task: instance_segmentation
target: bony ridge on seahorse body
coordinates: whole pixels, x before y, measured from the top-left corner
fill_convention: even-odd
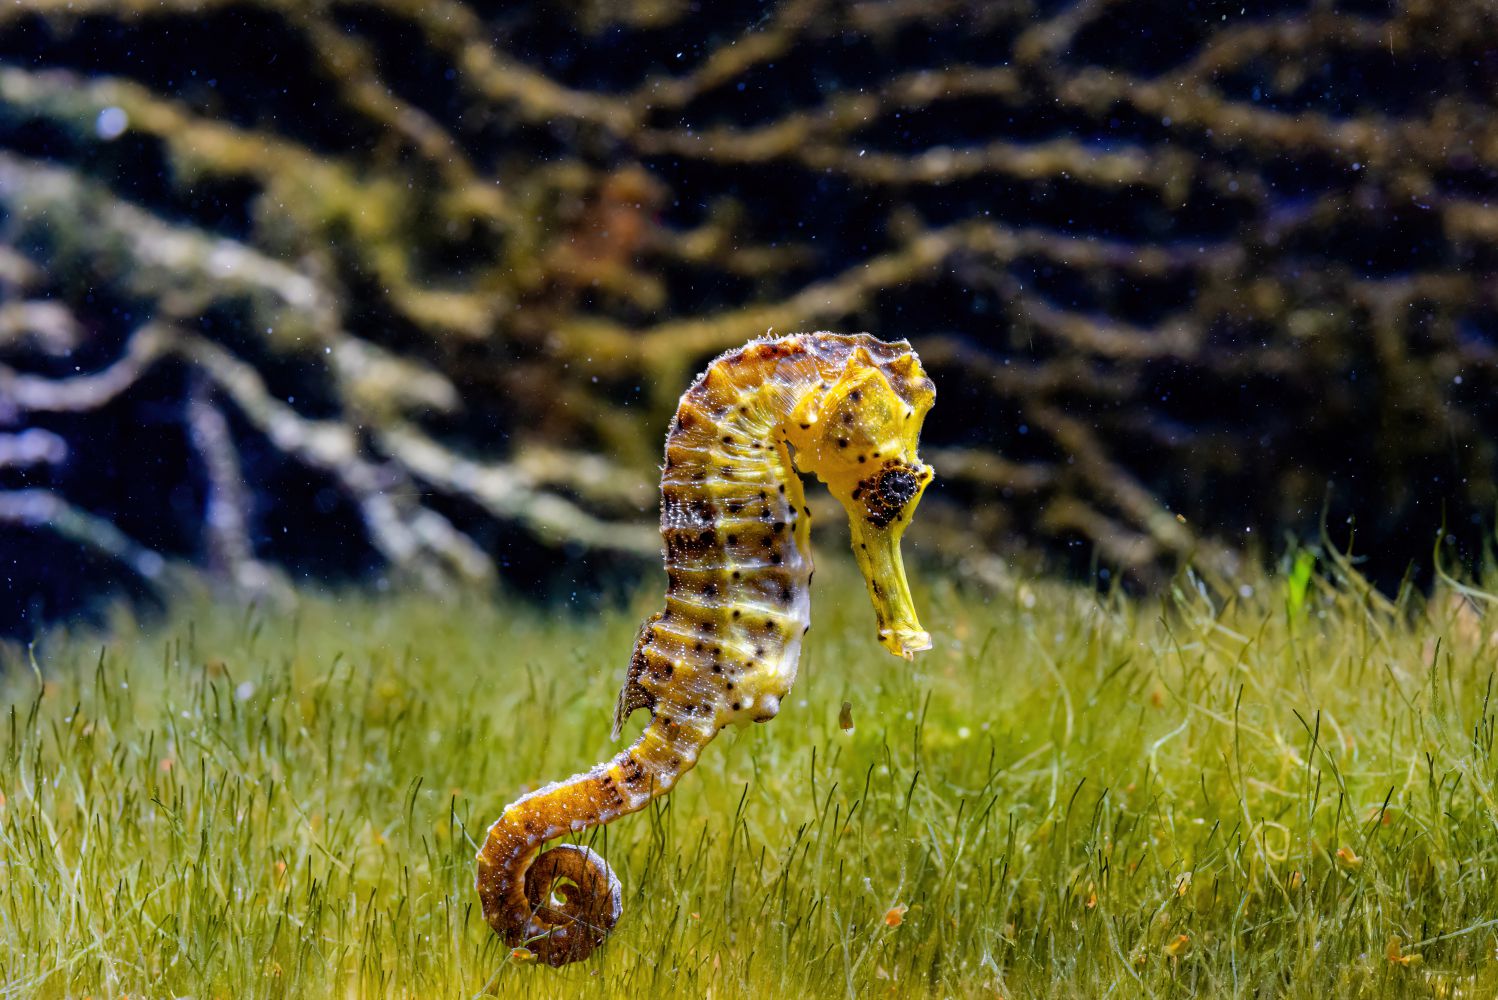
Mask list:
[[[621,886],[603,859],[585,847],[565,844],[539,854],[544,842],[634,813],[673,787],[715,735],[729,724],[773,719],[795,679],[802,637],[809,627],[810,519],[797,471],[815,474],[848,511],[855,555],[874,606],[880,644],[906,660],[931,646],[916,617],[901,558],[900,539],[933,472],[916,457],[920,430],[935,391],[908,342],[885,343],[869,336],[816,333],[761,340],[718,357],[684,394],[668,434],[661,486],[661,522],[668,582],[665,609],[647,620],[640,631],[614,718],[615,737],[635,709],[648,708],[652,718],[637,740],[612,760],[513,801],[493,825],[477,858],[477,887],[487,920],[511,947],[526,946],[546,964],[561,965],[587,957],[608,934],[621,914]]]

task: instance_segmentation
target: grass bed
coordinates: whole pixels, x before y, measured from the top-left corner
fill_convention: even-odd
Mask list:
[[[1322,574],[1248,584],[1215,598],[1187,580],[1160,602],[1101,596],[1064,584],[1028,582],[985,596],[932,580],[917,599],[938,647],[910,666],[878,649],[860,583],[847,568],[820,576],[802,677],[775,722],[722,736],[667,800],[590,837],[625,885],[624,918],[594,959],[557,971],[514,957],[483,924],[471,884],[477,839],[513,796],[609,757],[609,714],[638,620],[660,602],[652,592],[613,612],[580,616],[505,601],[303,594],[296,612],[245,611],[190,597],[150,626],[120,616],[104,637],[60,634],[9,656],[0,710],[0,993],[8,997],[647,996],[713,997],[1386,996],[1487,997],[1498,991],[1498,761],[1491,691],[1498,640],[1482,594],[1381,600],[1339,559]],[[838,724],[843,701],[851,703],[852,731]]]

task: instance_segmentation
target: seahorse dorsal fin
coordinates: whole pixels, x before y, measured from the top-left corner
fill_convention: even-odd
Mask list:
[[[636,709],[653,707],[655,697],[641,685],[640,680],[646,666],[643,650],[649,639],[651,627],[664,616],[658,611],[644,622],[638,632],[634,651],[626,678],[616,702],[611,737],[616,742],[622,733],[624,723]]]
[[[616,742],[622,734],[624,725],[633,712],[641,708],[650,708],[653,702],[652,696],[635,681],[629,679],[621,690],[616,704],[611,732],[611,739]]]

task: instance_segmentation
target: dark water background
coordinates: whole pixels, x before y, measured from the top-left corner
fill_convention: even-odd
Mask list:
[[[773,329],[853,329],[914,342],[940,388],[925,440],[940,477],[912,537],[920,553],[970,575],[998,558],[1153,587],[1188,560],[1228,575],[1300,538],[1350,544],[1381,583],[1428,571],[1439,531],[1452,559],[1480,561],[1494,513],[1498,151],[1498,16],[1490,3],[997,2],[673,3],[168,2],[156,7],[94,1],[6,5],[0,21],[0,632],[21,635],[115,594],[160,595],[187,572],[254,595],[306,580],[451,586],[500,579],[549,597],[630,578],[653,563],[654,467],[675,396],[711,355]]]

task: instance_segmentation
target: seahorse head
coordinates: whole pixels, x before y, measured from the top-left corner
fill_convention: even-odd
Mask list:
[[[921,425],[934,400],[934,386],[909,348],[891,360],[879,360],[864,346],[858,346],[826,389],[808,396],[793,415],[790,432],[800,470],[816,474],[848,512],[855,556],[865,577],[877,619],[880,642],[893,653],[910,660],[915,652],[931,648],[929,635],[920,627],[909,591],[899,541],[934,473],[917,455]]]

